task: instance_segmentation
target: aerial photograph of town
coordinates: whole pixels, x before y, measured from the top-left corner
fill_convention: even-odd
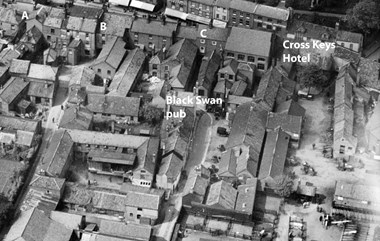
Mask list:
[[[380,241],[380,0],[0,0],[0,240],[9,241],[314,241]]]

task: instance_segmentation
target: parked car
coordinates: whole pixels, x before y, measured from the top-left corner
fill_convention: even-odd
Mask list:
[[[226,128],[222,127],[218,127],[217,130],[217,134],[220,136],[226,137],[229,136],[229,133]]]
[[[314,99],[314,96],[313,95],[308,93],[304,91],[299,90],[297,94],[298,96],[299,97],[305,99],[310,100]]]

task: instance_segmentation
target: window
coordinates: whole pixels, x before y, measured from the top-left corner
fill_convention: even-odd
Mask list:
[[[167,40],[164,36],[162,41],[164,42],[168,41]]]
[[[50,41],[51,40],[51,36],[49,35],[47,35],[47,40]]]
[[[229,79],[232,80],[234,79],[234,75],[229,75]]]
[[[15,25],[11,25],[11,30],[15,30],[16,28],[16,26]]]
[[[345,146],[344,145],[340,145],[339,153],[342,154],[346,153],[345,152]]]
[[[281,20],[277,20],[277,23],[280,24],[282,23]]]
[[[257,19],[262,20],[262,17],[260,16],[257,17],[259,18]]]
[[[205,53],[205,47],[201,46],[200,48],[200,52],[203,53]]]
[[[135,33],[134,36],[136,38],[140,37],[139,36],[138,33]]]
[[[270,30],[272,30],[272,26],[271,25],[267,25],[266,28]]]
[[[216,41],[212,41],[212,45],[215,45],[213,46],[217,45],[217,42]]]
[[[233,15],[236,15],[238,13],[236,12],[238,11],[234,10],[232,11]]]
[[[248,62],[254,62],[255,61],[255,57],[251,56],[248,56],[247,59]]]
[[[55,34],[55,30],[53,29],[52,28],[50,32],[52,33],[50,34]]]
[[[238,60],[244,60],[245,59],[245,55],[242,54],[238,54],[238,58],[237,56]]]
[[[132,217],[133,217],[133,213],[130,213],[129,216]]]
[[[260,29],[262,27],[262,23],[257,23],[257,25]]]
[[[152,67],[152,69],[157,70],[158,66],[157,64],[153,64]]]
[[[200,39],[200,43],[203,44],[205,44],[205,40],[204,39]]]
[[[138,207],[137,209],[138,211],[142,211],[142,208]]]
[[[139,213],[137,216],[137,219],[140,219],[141,217],[141,215]]]
[[[216,18],[219,19],[220,17],[220,15],[218,14],[216,14]]]
[[[86,49],[85,51],[85,55],[90,55],[90,50]]]
[[[260,58],[259,56],[258,61],[265,61],[265,58]]]
[[[251,26],[250,25],[250,21],[248,20],[245,21],[247,27]]]
[[[226,16],[222,16],[222,18],[225,22],[226,19]]]
[[[243,24],[243,19],[241,17],[239,20],[239,24]]]
[[[111,70],[107,70],[107,75],[111,75]]]
[[[353,48],[353,46],[352,42],[349,46],[349,47],[352,51]]]
[[[141,170],[140,173],[146,173],[146,171],[145,170]]]
[[[167,65],[164,67],[165,71],[169,71],[169,66]]]
[[[264,64],[260,64],[260,62],[257,66],[258,69],[263,70],[265,69],[265,65]]]
[[[349,149],[351,152],[352,148],[353,147],[348,147],[348,151]]]
[[[268,18],[267,20],[268,22],[272,22],[272,19]]]
[[[198,95],[204,96],[205,95],[205,91],[203,89],[199,89],[198,91]]]
[[[149,39],[152,39],[154,37],[151,35],[149,35]]]
[[[224,73],[220,73],[220,78],[225,78],[225,74]]]
[[[234,57],[234,53],[228,52],[227,55],[227,57]]]
[[[101,73],[101,69],[98,68],[97,71],[99,74]]]
[[[87,33],[85,35],[87,39],[89,37],[89,33]]]

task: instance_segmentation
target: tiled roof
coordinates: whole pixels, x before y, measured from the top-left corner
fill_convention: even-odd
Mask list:
[[[112,221],[108,220],[101,220],[100,222],[99,229],[99,233],[113,236],[136,240],[149,240],[151,235],[152,229],[152,227],[148,225],[129,223],[127,224],[123,222]]]
[[[19,25],[17,24],[22,20],[17,17],[15,9],[11,8],[0,7],[0,22],[5,23],[7,23],[13,25]]]
[[[335,48],[335,50],[333,56],[336,57],[343,59],[351,63],[356,64],[360,61],[360,53],[354,51],[347,48],[345,48],[339,45],[338,44]]]
[[[176,154],[172,153],[162,159],[161,164],[159,170],[157,174],[159,176],[164,176],[164,174],[167,178],[169,183],[174,183],[177,179],[180,174],[182,169],[184,165],[184,161],[179,158]]]
[[[257,178],[253,178],[248,180],[246,184],[240,185],[238,187],[238,193],[235,206],[235,210],[248,213],[248,214],[252,214],[254,206],[256,193],[257,183]]]
[[[21,37],[20,42],[24,42],[33,44],[37,44],[39,41],[43,36],[42,32],[35,26],[34,26],[30,29]]]
[[[215,76],[216,73],[219,68],[221,60],[222,60],[220,55],[214,51],[210,54],[202,58],[202,62],[199,70],[198,79],[198,84],[203,87],[209,91],[211,91],[211,87],[212,87],[216,79]]]
[[[183,196],[184,196],[191,193],[192,194],[194,194],[199,195],[203,197],[205,196],[209,181],[206,178],[202,177],[200,173],[199,173],[194,169],[192,169],[188,175],[188,176],[183,192]]]
[[[162,21],[150,21],[149,23],[144,19],[136,19],[138,20],[134,20],[132,25],[131,32],[134,33],[140,33],[149,34],[157,36],[162,36],[170,38],[172,38],[173,32],[175,32],[178,24],[174,23],[166,22],[164,25]]]
[[[234,9],[239,10],[244,12],[253,13],[258,5],[258,4],[255,3],[250,1],[240,0],[231,0],[230,5],[230,9]]]
[[[184,26],[180,25],[178,28],[176,36],[181,39],[189,39],[196,40],[197,38],[197,28],[188,26]]]
[[[254,55],[258,56],[269,57],[272,44],[272,33],[264,31],[249,29],[234,27],[232,27],[231,32],[227,40],[225,48],[226,51],[236,52],[243,53],[250,55]],[[251,41],[246,41],[248,39]]]
[[[256,93],[256,99],[259,99],[263,101],[268,111],[272,111],[274,107],[276,98],[280,85],[282,78],[282,76],[279,71],[278,72],[276,68],[272,68],[266,72],[262,77],[260,81],[259,86]]]
[[[50,214],[50,218],[55,221],[61,224],[70,229],[78,229],[82,223],[83,219],[84,220],[82,215],[70,213],[68,213],[60,211],[52,211]]]
[[[234,149],[231,148],[221,154],[221,162],[220,160],[218,175],[222,177],[235,177],[236,175],[236,167],[237,157],[235,154],[235,153]]]
[[[294,19],[291,23],[289,27],[288,33],[302,35],[300,36],[308,37],[312,39],[321,40],[326,40],[331,42],[335,41],[336,37],[336,30],[333,28],[328,27],[303,21],[298,20]]]
[[[357,43],[361,44],[363,40],[363,35],[359,33],[357,33],[346,31],[340,30],[337,32],[336,39],[338,41],[343,41],[348,42]]]
[[[210,186],[210,188],[207,199],[206,204],[206,205],[219,207],[220,208],[230,209],[234,210],[237,194],[237,190],[232,187],[232,184],[226,182],[222,180],[220,181],[215,183]]]
[[[165,142],[165,147],[163,155],[165,155],[169,153],[176,153],[179,157],[184,158],[187,152],[187,147],[188,143],[178,134],[173,133],[171,136],[169,136]]]
[[[63,114],[60,120],[59,126],[60,128],[73,129],[87,130],[91,127],[93,117],[91,112],[86,108],[84,107],[72,106],[72,107],[65,109]]]
[[[52,99],[54,94],[54,86],[51,84],[46,87],[44,83],[38,82],[30,82],[29,85],[29,87],[27,95],[30,96]]]
[[[70,16],[68,19],[66,27],[66,29],[76,31],[91,33],[95,33],[97,25],[97,21],[94,19],[84,19],[80,17],[76,17]]]
[[[27,75],[29,70],[30,65],[30,61],[29,60],[13,59],[11,61],[9,72],[12,74],[18,74]]]
[[[96,8],[84,6],[76,5],[74,5],[68,9],[68,12],[70,16],[78,17],[82,18],[91,19],[97,19],[102,15],[103,11],[101,8]]]
[[[279,104],[276,108],[275,112],[278,113],[285,113],[289,115],[300,116],[304,117],[305,115],[306,110],[298,103],[291,99],[290,100],[280,103]]]
[[[50,224],[47,231],[43,241],[52,241],[50,240],[59,241],[67,241],[71,239],[73,235],[73,230],[71,229],[66,228],[65,226],[59,223],[54,221],[50,221]]]
[[[105,22],[107,27],[104,32],[106,35],[110,35],[114,36],[123,37],[125,30],[131,28],[133,20],[133,17],[125,14],[109,13],[105,13],[103,18],[103,22]]]
[[[240,96],[242,96],[247,88],[248,84],[244,81],[242,80],[238,80],[240,81],[235,81],[232,86],[230,92],[230,94]]]
[[[258,178],[260,179],[264,179],[268,177],[274,178],[283,174],[284,169],[285,165],[285,161],[287,156],[288,147],[290,139],[289,135],[284,132],[280,127],[272,131],[268,131],[267,134],[262,160],[260,167]]]
[[[88,102],[87,109],[94,113],[101,113],[115,115],[119,115],[137,117],[139,112],[141,102],[140,98],[132,97],[125,97],[108,95],[94,94],[88,94],[87,98]]]
[[[215,28],[217,27],[210,28],[209,26],[200,24],[199,26],[198,24],[198,32],[197,37],[200,38],[204,38],[201,36],[201,32],[205,30],[204,35],[206,36],[205,39],[208,39],[225,42],[227,39],[228,38],[230,29],[228,28]]]
[[[61,191],[64,185],[66,179],[62,178],[50,177],[46,176],[42,176],[38,174],[34,174],[34,175],[29,185],[32,187],[40,188],[50,190],[54,190]]]
[[[10,104],[27,88],[29,83],[18,77],[12,77],[3,87],[0,91],[0,100],[5,103]]]
[[[91,67],[93,67],[104,62],[116,70],[120,65],[127,51],[124,47],[125,43],[122,39],[122,38],[117,37],[113,37],[107,41],[102,50],[95,61],[91,64]]]
[[[160,207],[160,205],[162,197],[162,192],[161,194],[153,193],[149,193],[134,191],[128,191],[127,194],[125,202],[125,206],[144,208],[142,209],[158,210]]]
[[[52,67],[47,65],[43,65],[31,63],[29,69],[28,78],[32,78],[36,79],[52,81],[54,82],[56,80],[58,69],[57,67]]]
[[[58,130],[54,132],[54,133],[49,143],[48,149],[47,149],[46,153],[43,158],[40,162],[37,168],[38,171],[42,170],[53,176],[60,177],[65,174],[63,172],[66,165],[71,154],[73,145],[74,144],[72,140],[68,134],[65,130]]]
[[[2,130],[9,130],[11,131],[20,130],[28,132],[33,132],[33,133],[37,132],[40,121],[22,118],[2,115],[0,119],[0,126]]]
[[[271,113],[268,115],[267,128],[270,129],[275,129],[279,127],[284,131],[288,133],[300,135],[301,133],[303,118],[304,117],[300,116],[289,115],[285,113]]]
[[[125,59],[122,63],[118,70],[115,74],[113,79],[109,87],[110,94],[115,95],[123,96],[127,96],[134,84],[138,75],[142,69],[145,61],[146,56],[142,50],[137,48],[130,51]]]

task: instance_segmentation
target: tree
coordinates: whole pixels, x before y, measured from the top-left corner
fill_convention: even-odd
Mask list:
[[[12,204],[6,197],[1,194],[0,195],[0,228],[2,227],[11,220],[12,217],[11,216],[13,212],[13,208],[14,208]]]
[[[328,86],[329,84],[329,77],[319,66],[315,64],[312,64],[307,66],[303,66],[297,70],[297,77],[301,86],[306,88],[315,87],[318,89],[324,88]]]
[[[163,114],[162,110],[156,107],[148,105],[147,103],[143,105],[139,112],[139,117],[143,119],[143,121],[145,121],[152,125],[157,125],[155,124],[159,123],[162,118],[162,114]]]
[[[286,175],[282,175],[275,178],[274,179],[274,184],[273,188],[275,193],[282,197],[288,197],[292,194],[293,190],[293,181],[290,176]]]
[[[351,9],[347,13],[347,22],[349,27],[353,30],[360,31],[365,34],[369,34],[372,30],[376,30],[380,29],[380,16],[379,18],[380,11],[380,7],[379,3],[378,3],[373,0],[363,0],[358,3]]]

